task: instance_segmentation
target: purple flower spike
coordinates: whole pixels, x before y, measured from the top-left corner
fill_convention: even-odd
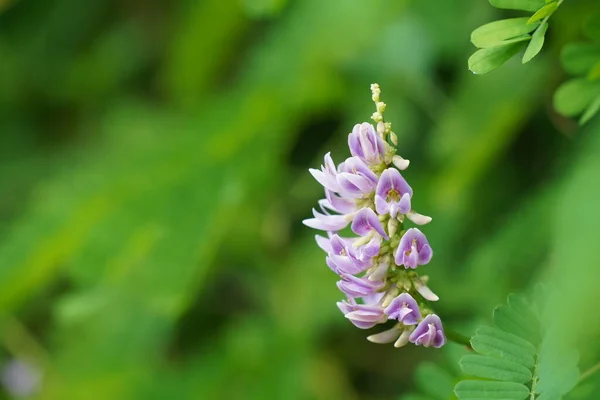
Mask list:
[[[338,288],[349,297],[357,297],[370,296],[374,295],[377,291],[383,287],[383,282],[373,282],[363,278],[359,278],[349,274],[342,273],[341,276],[342,280],[338,281],[337,284]]]
[[[406,293],[402,293],[394,299],[384,311],[387,316],[391,319],[396,319],[406,325],[415,325],[421,317],[421,315],[418,304],[410,294]]]
[[[364,123],[355,125],[351,134],[349,134],[348,141],[350,151],[352,155],[359,158],[369,165],[376,165],[381,164],[385,153],[385,144],[376,132],[372,125],[366,122]]]
[[[388,213],[394,219],[398,213],[405,214],[411,210],[411,199],[413,192],[411,188],[396,168],[387,168],[381,175],[376,189],[375,204],[377,212],[382,215]]]
[[[338,307],[347,318],[356,326],[361,329],[369,329],[379,323],[385,322],[386,318],[381,307],[357,304],[352,298],[349,302],[343,301],[337,303]]]
[[[426,347],[433,347],[438,348],[443,346],[446,342],[446,340],[440,318],[434,314],[430,314],[422,320],[411,334],[408,340],[416,345],[422,345]]]
[[[406,269],[410,268],[414,269],[419,265],[428,264],[432,257],[432,250],[425,235],[418,228],[410,228],[404,234],[401,239],[395,254],[395,261],[397,265],[404,265]]]
[[[309,171],[318,182],[327,189],[336,192],[340,192],[340,187],[337,181],[337,173],[335,165],[329,153],[327,153],[324,158],[324,163],[321,167],[321,170],[313,169],[309,169]]]
[[[344,229],[350,222],[345,216],[341,215],[330,215],[322,214],[313,209],[314,218],[308,219],[301,221],[307,226],[315,229],[327,231],[333,231],[335,232]]]
[[[355,216],[351,226],[352,231],[358,235],[365,236],[369,234],[374,231],[380,235],[387,240],[389,238],[377,216],[373,210],[365,207],[358,211],[358,212]]]

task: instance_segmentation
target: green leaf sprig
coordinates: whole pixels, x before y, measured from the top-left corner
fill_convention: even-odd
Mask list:
[[[554,107],[560,113],[566,116],[575,116],[580,115],[579,124],[583,125],[600,111],[600,14],[596,14],[584,27],[584,34],[591,40],[587,42],[571,43],[565,46],[561,53],[561,62],[566,72],[575,77],[563,83],[556,91],[554,97]]]
[[[456,385],[454,391],[459,400],[501,399],[506,400],[559,400],[575,386],[579,378],[578,356],[576,352],[563,346],[553,336],[542,330],[540,321],[534,307],[521,296],[510,294],[507,304],[496,307],[493,316],[495,327],[480,327],[470,342],[475,354],[464,355],[459,362],[463,373],[473,377],[459,381]]]
[[[484,25],[474,30],[471,35],[471,41],[478,49],[469,59],[468,64],[471,71],[476,74],[485,74],[499,67],[522,50],[525,49],[522,59],[522,63],[526,63],[532,60],[542,49],[548,27],[548,20],[564,0],[489,0],[493,7],[504,9],[509,9],[533,12],[530,17],[511,18],[492,22]]]

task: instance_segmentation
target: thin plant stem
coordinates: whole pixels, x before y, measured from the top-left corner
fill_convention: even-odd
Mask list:
[[[448,340],[464,346],[467,347],[470,351],[474,351],[473,350],[471,346],[469,338],[455,331],[447,329],[445,333]]]
[[[600,370],[600,362],[599,362],[594,365],[582,373],[580,377],[579,382],[580,383],[595,373]]]

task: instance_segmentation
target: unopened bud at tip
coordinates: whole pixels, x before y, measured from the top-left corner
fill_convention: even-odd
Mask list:
[[[411,210],[406,214],[407,218],[411,220],[413,222],[418,225],[424,225],[429,223],[432,219],[431,217],[423,215],[418,213],[413,210]]]
[[[392,159],[393,164],[400,170],[405,170],[409,167],[410,161],[406,159],[404,159],[400,156],[399,155],[395,155]],[[393,143],[396,144],[398,143]]]
[[[386,277],[389,267],[389,262],[386,262],[386,260],[382,260],[374,271],[369,275],[368,280],[371,281],[381,281]]]
[[[428,286],[424,285],[418,288],[417,287],[417,291],[426,299],[430,301],[438,301],[439,297],[434,293],[431,290]]]

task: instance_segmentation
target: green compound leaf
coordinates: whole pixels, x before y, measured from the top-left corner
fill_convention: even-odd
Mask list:
[[[526,340],[497,328],[487,327],[480,327],[471,341],[471,346],[477,353],[498,358],[499,359],[514,362],[528,368],[532,368],[535,362],[536,348],[531,343]]]
[[[536,29],[539,23],[527,24],[529,18],[523,17],[521,18],[514,18],[496,21],[481,26],[473,31],[471,35],[471,42],[479,48],[487,48],[494,47],[505,44],[504,41],[523,36]],[[521,39],[526,41],[526,38]]]
[[[459,400],[512,399],[560,400],[564,395],[571,391],[579,379],[578,362],[578,354],[568,346],[554,328],[545,330],[542,340],[540,319],[537,314],[542,314],[547,295],[538,290],[539,300],[533,305],[525,297],[509,294],[506,304],[498,306],[494,311],[494,320],[496,327],[479,327],[471,341],[472,348],[477,354],[464,355],[459,363],[464,374],[484,380],[473,380],[469,379],[461,381],[455,386],[455,393]]]
[[[558,2],[554,2],[547,4],[535,12],[529,19],[527,23],[530,24],[543,19],[547,17],[552,15],[556,10],[558,6]]]
[[[469,58],[468,62],[469,70],[476,74],[485,74],[499,67],[525,47],[523,43],[514,43],[491,48],[481,49],[477,51]]]
[[[496,8],[527,11],[534,12],[541,8],[545,5],[545,0],[490,0],[490,4]]]
[[[533,34],[530,42],[528,46],[525,51],[522,61],[523,64],[527,63],[537,55],[541,50],[543,46],[545,38],[545,34],[548,28],[548,23],[544,22],[543,24],[539,26]]]
[[[591,70],[596,63],[600,62],[600,45],[591,43],[572,43],[565,46],[561,52],[561,61],[564,68],[568,73],[575,75],[585,75]]]
[[[526,383],[532,379],[532,374],[529,369],[517,363],[506,360],[498,359],[494,357],[477,355],[466,355],[460,361],[460,365],[463,371],[468,374],[477,377],[511,382]]]
[[[529,396],[530,392],[528,388],[523,384],[511,382],[486,381],[478,380],[465,380],[458,383],[455,388],[455,393],[459,400],[465,400],[499,399],[506,400],[524,400]]]
[[[554,108],[560,113],[566,116],[574,116],[583,112],[600,93],[600,81],[591,82],[585,78],[580,78],[567,81],[558,88],[554,95]]]

